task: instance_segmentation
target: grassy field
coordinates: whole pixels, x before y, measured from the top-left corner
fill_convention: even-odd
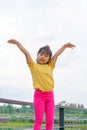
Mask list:
[[[16,122],[12,123],[14,122],[10,122],[4,123],[0,122],[0,127],[32,127],[33,125],[33,123],[26,122],[25,124],[25,122],[19,123],[21,122]]]

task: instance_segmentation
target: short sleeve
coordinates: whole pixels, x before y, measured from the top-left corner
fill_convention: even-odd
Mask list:
[[[33,61],[29,64],[27,63],[29,68],[33,67],[34,61],[32,60]]]
[[[55,65],[52,60],[49,64],[53,70],[55,67]]]

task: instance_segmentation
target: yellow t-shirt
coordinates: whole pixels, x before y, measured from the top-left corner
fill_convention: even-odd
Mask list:
[[[53,63],[51,62],[48,64],[38,64],[33,61],[32,62],[32,63],[27,65],[29,66],[32,76],[33,84],[34,89],[37,89],[42,91],[43,92],[47,92],[52,91],[54,87],[53,72],[54,67],[55,67]]]

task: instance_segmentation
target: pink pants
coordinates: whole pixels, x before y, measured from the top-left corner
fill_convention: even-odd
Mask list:
[[[35,118],[34,126],[34,130],[41,130],[41,125],[43,120],[44,112],[46,115],[46,130],[52,130],[53,129],[54,119],[54,96],[53,91],[49,92],[42,92],[38,90],[35,90],[34,95],[34,104]]]

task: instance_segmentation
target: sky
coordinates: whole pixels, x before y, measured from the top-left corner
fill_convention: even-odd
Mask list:
[[[54,88],[55,100],[55,104],[56,104],[62,101],[65,101],[69,103],[76,103],[83,104],[87,109],[87,57],[86,59],[87,53],[87,0],[42,0],[44,1],[38,0],[0,0],[0,98],[6,98],[15,100],[19,100],[33,102],[33,93],[34,91],[32,83],[32,79],[30,71],[26,63],[26,59],[22,52],[18,49],[16,45],[12,45],[7,43],[8,40],[13,38],[19,41],[29,52],[34,60],[36,61],[37,52],[39,48],[47,44],[49,45],[53,53],[53,54],[63,45],[70,42],[77,46],[73,49],[67,48],[58,58],[53,74],[55,83]]]

